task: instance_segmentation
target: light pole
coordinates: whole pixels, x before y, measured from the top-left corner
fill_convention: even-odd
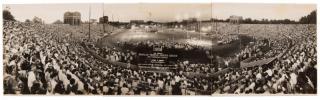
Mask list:
[[[89,20],[88,21],[89,27],[88,40],[89,42],[91,37],[90,34],[91,36],[90,30],[91,26],[90,28],[90,23],[91,11],[91,4],[89,7]]]
[[[200,16],[201,18],[201,14],[202,13],[198,12],[197,11],[196,16],[198,20],[197,19],[198,24],[197,22],[197,28],[196,28],[199,33],[199,40],[201,40],[201,21]]]

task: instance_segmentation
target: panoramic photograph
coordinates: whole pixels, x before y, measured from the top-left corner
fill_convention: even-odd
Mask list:
[[[256,3],[216,3],[87,3],[35,4],[2,4],[3,14],[3,89],[4,95],[116,95],[120,96],[129,95],[144,96],[165,95],[180,95],[184,96],[195,95],[215,96],[226,95],[291,95],[296,94],[317,95],[317,75],[316,26],[317,10],[316,4]]]

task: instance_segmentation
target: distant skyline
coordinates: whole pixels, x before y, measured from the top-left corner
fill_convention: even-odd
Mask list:
[[[316,10],[316,4],[263,4],[247,3],[249,4],[241,3],[212,3],[214,4],[206,3],[185,4],[181,3],[161,3],[157,4],[153,3],[147,3],[125,4],[110,4],[96,3],[92,4],[6,4],[2,6],[4,10],[8,5],[9,9],[16,20],[20,21],[24,21],[27,19],[31,19],[35,16],[43,19],[47,23],[51,23],[57,20],[63,21],[63,14],[68,11],[72,12],[77,11],[81,13],[81,20],[86,22],[89,18],[89,7],[91,6],[91,19],[97,19],[103,15],[103,6],[105,16],[109,16],[109,21],[118,21],[127,22],[131,20],[143,20],[147,21],[149,20],[163,22],[181,20],[193,17],[199,18],[202,20],[207,20],[213,17],[214,18],[225,19],[232,15],[243,16],[244,18],[261,19],[288,19],[297,21],[303,16],[308,15],[311,11]]]

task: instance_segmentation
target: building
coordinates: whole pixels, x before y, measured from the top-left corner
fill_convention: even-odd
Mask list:
[[[108,16],[104,16],[99,18],[99,23],[102,23],[100,24],[104,23],[108,23]]]
[[[97,24],[97,19],[90,19],[90,24]]]
[[[81,14],[78,12],[65,12],[64,15],[64,24],[75,25],[80,25],[81,21]]]
[[[233,15],[229,17],[230,23],[236,24],[240,24],[241,20],[243,19],[242,16],[237,16]]]
[[[33,23],[37,23],[41,24],[44,23],[42,19],[38,17],[35,16],[32,21]]]
[[[130,20],[130,24],[134,24],[139,25],[144,24],[144,20]]]
[[[181,22],[185,29],[193,31],[195,31],[199,32],[200,28],[198,27],[200,27],[200,23],[197,18],[193,18],[195,17],[191,18],[190,18],[182,20],[182,22]]]

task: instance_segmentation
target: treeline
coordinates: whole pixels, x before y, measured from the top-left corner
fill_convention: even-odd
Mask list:
[[[312,11],[309,15],[305,16],[304,16],[301,18],[300,18],[299,22],[303,24],[316,24],[316,17],[317,13],[316,15],[316,10]]]
[[[259,20],[255,19],[247,18],[241,20],[241,23],[246,24],[316,24],[316,10],[313,11],[309,14],[305,16],[301,17],[299,21],[296,21],[288,19],[275,20],[263,19]],[[9,10],[3,10],[3,19],[6,20],[10,20],[15,21],[15,19],[14,17]],[[206,21],[223,22],[228,22],[231,20],[229,19],[224,20],[222,19],[210,19],[212,20],[208,20]],[[171,22],[165,23],[170,25],[172,24],[174,25],[178,23],[178,22],[174,21],[176,22]]]
[[[301,17],[299,21],[296,21],[288,19],[274,20],[264,19],[258,20],[256,19],[246,18],[242,20],[241,19],[241,23],[248,24],[316,24],[316,10],[313,11],[309,14],[306,16]],[[228,22],[231,20],[227,19],[226,20],[220,19],[210,19],[213,20],[215,22]]]
[[[299,23],[299,22],[292,20],[288,19],[276,20],[270,20],[266,19],[258,20],[254,19],[256,20],[249,19],[251,18],[247,18],[243,20],[242,23],[249,24],[295,24]]]
[[[3,20],[7,20],[16,21],[14,17],[9,10],[3,10]]]
[[[288,19],[278,20],[270,20],[266,19],[256,20],[258,19],[244,18],[246,19],[242,19],[240,22],[240,23],[245,24],[295,24],[299,23],[299,22],[292,20]],[[213,19],[215,23],[216,22],[230,22],[230,19],[222,20],[224,19]]]

